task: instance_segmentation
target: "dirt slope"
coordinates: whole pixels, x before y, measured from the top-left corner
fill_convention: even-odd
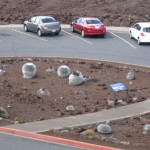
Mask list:
[[[80,16],[94,16],[100,18],[106,25],[121,26],[129,26],[138,21],[150,21],[150,12],[149,14],[150,6],[150,0],[96,0],[44,0],[1,0],[0,3],[0,24],[17,23],[22,23],[22,21],[35,15],[51,15],[55,17],[63,23],[70,23],[70,21]]]

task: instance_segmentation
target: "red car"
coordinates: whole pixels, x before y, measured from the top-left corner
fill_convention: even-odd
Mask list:
[[[71,23],[71,31],[73,32],[77,31],[75,32],[81,33],[82,37],[84,37],[92,35],[102,35],[100,36],[104,37],[106,33],[106,28],[102,22],[97,18],[93,18],[92,16],[92,18],[88,17],[82,17],[77,19]]]

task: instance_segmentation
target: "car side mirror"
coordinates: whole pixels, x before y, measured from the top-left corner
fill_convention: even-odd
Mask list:
[[[75,23],[77,23],[77,20],[74,20]]]

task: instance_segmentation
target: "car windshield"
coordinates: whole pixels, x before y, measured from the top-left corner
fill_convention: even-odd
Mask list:
[[[57,22],[55,19],[51,18],[45,18],[41,20],[43,21],[41,22],[46,23]]]
[[[142,29],[144,30],[142,31],[150,33],[150,27],[147,27]]]
[[[86,20],[86,23],[89,24],[98,24],[102,23],[98,20],[94,19],[90,20]]]

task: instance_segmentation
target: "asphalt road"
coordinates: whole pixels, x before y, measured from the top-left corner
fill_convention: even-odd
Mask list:
[[[106,36],[104,39],[99,37],[92,37],[82,38],[80,34],[73,33],[68,29],[63,29],[59,36],[55,36],[47,35],[49,36],[38,37],[37,34],[29,32],[25,33],[23,28],[0,28],[0,56],[16,56],[14,57],[23,56],[53,56],[66,57],[81,58],[85,58],[103,60],[115,61],[127,63],[143,65],[150,66],[150,44],[146,44],[139,46],[135,40],[131,40],[128,33],[123,32],[123,33],[115,31],[108,31]]]
[[[68,146],[64,145],[62,145],[54,143],[47,142],[33,139],[25,138],[26,137],[17,136],[9,134],[6,134],[0,133],[0,150],[84,150],[86,149],[82,149]]]

